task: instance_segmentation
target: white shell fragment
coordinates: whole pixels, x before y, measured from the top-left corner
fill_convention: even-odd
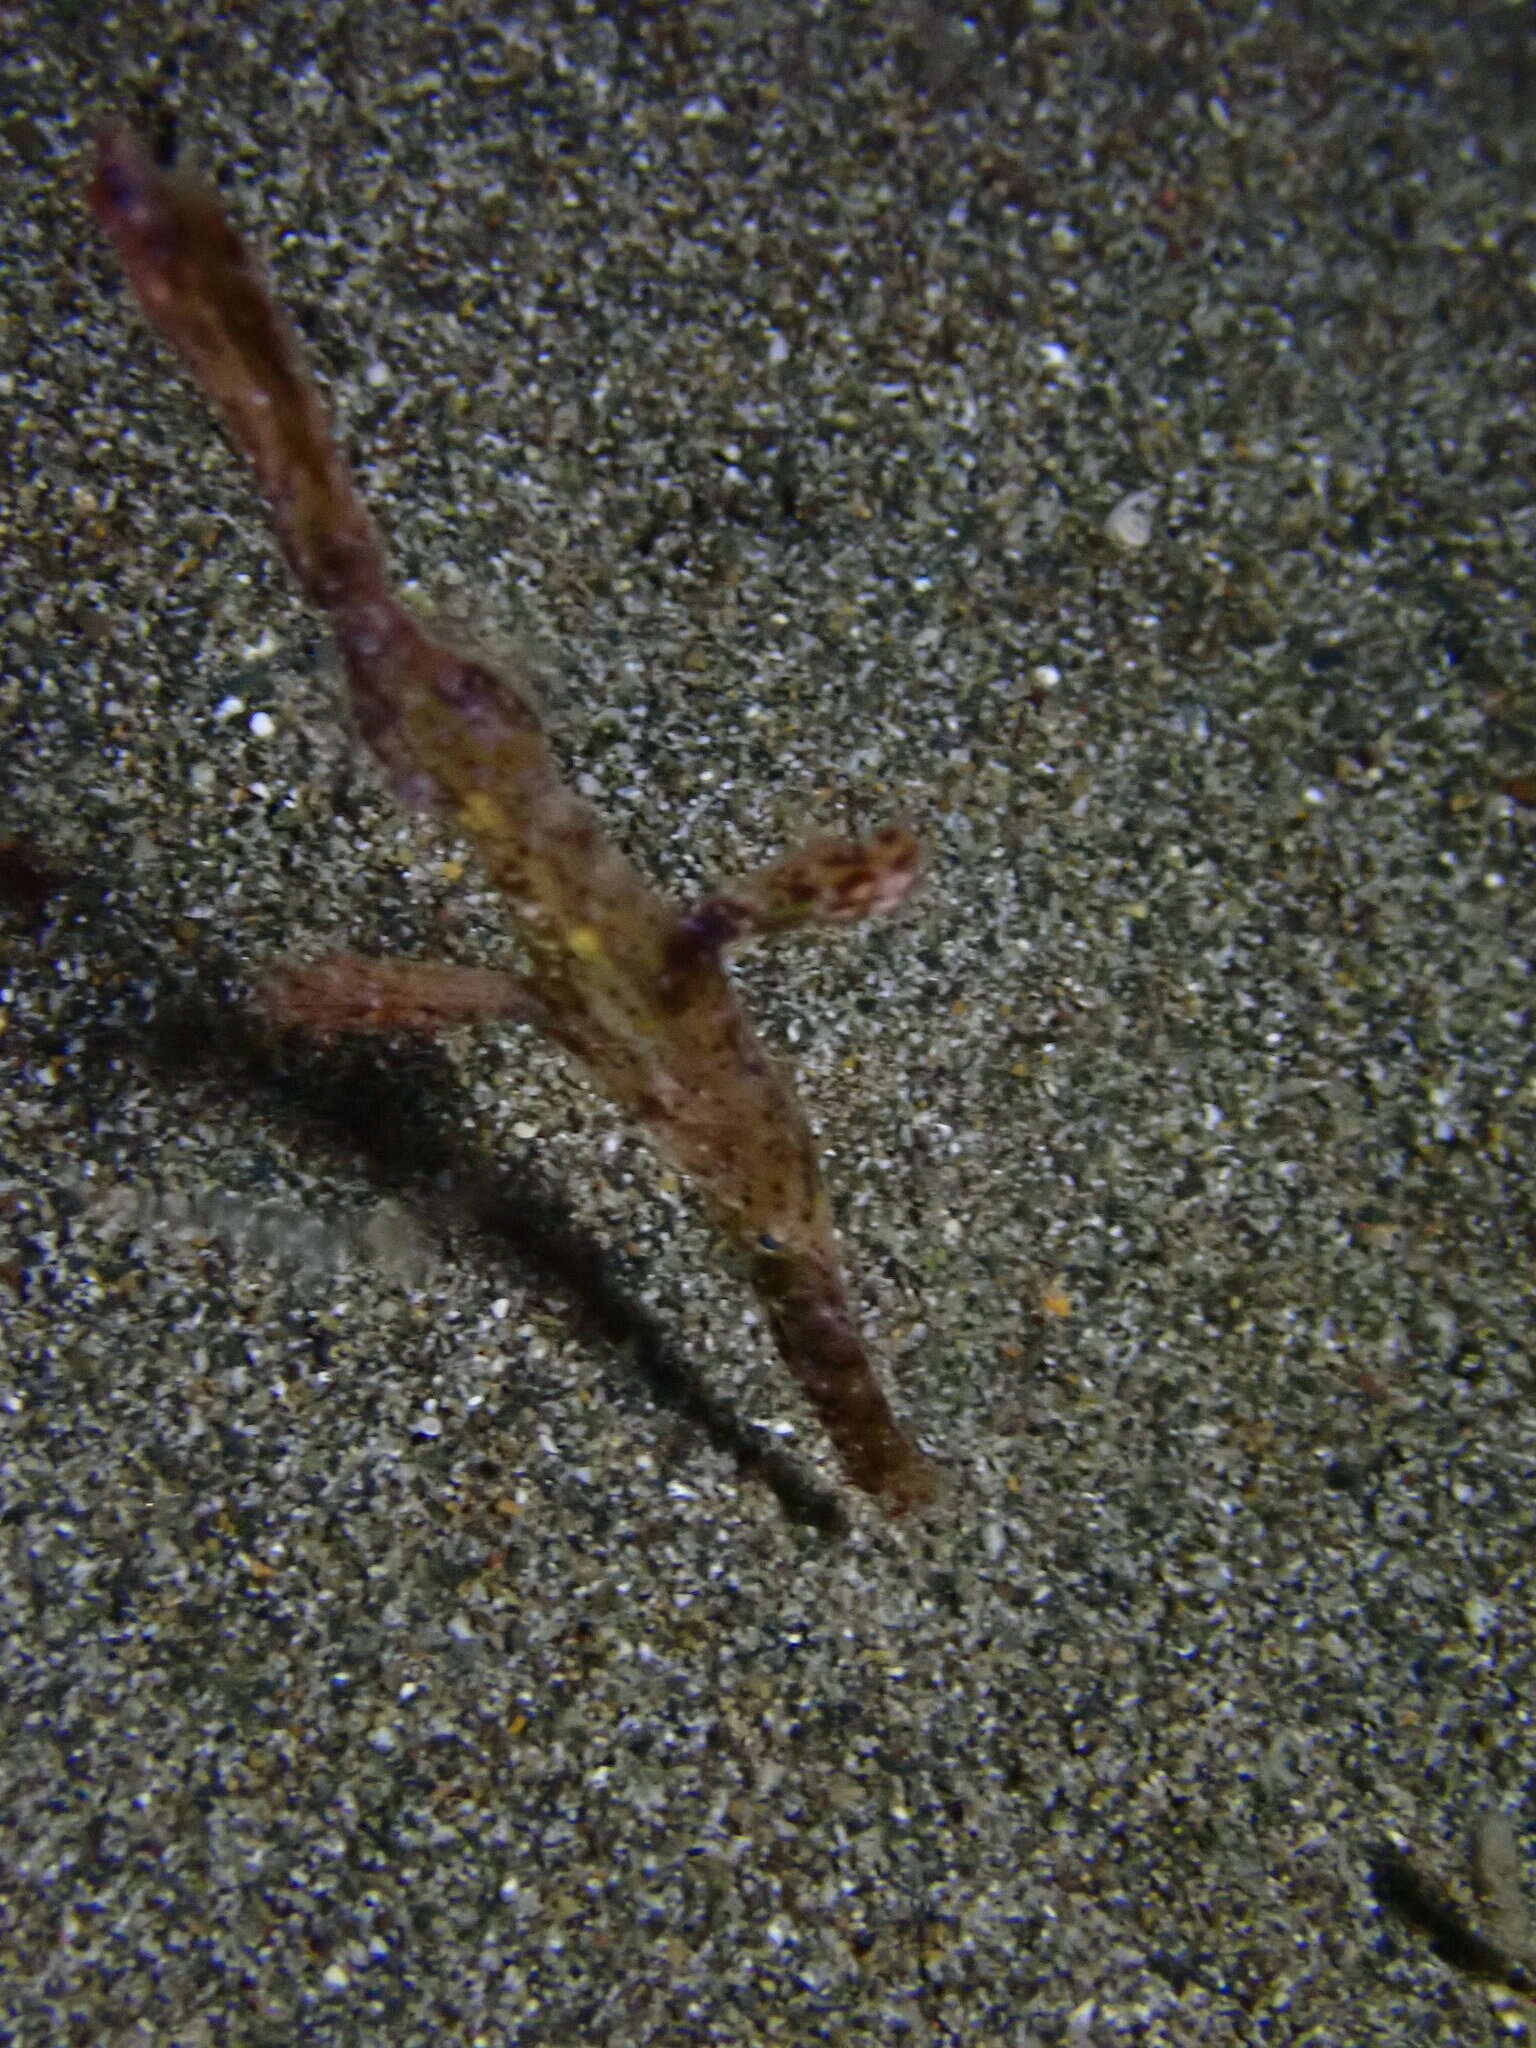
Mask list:
[[[1153,532],[1153,514],[1157,497],[1156,490],[1143,489],[1131,493],[1122,498],[1110,513],[1105,526],[1106,533],[1118,545],[1127,549],[1140,549],[1149,545]]]
[[[1489,1915],[1501,1944],[1523,1959],[1536,1958],[1536,1930],[1524,1898],[1521,1853],[1514,1822],[1505,1810],[1496,1807],[1481,1814],[1473,1830],[1472,1858],[1474,1886]]]

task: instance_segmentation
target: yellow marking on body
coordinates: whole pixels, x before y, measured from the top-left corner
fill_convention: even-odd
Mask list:
[[[584,924],[571,927],[565,935],[565,942],[569,950],[583,960],[591,961],[601,957],[605,949],[600,933],[592,925]]]
[[[470,834],[490,833],[496,830],[504,821],[503,808],[494,797],[482,791],[474,791],[463,799],[458,810],[459,821]]]

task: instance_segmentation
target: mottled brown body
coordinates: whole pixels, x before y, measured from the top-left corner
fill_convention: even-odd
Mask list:
[[[431,804],[463,831],[511,908],[530,963],[526,975],[349,956],[277,970],[263,994],[272,1015],[316,1029],[434,1030],[488,1016],[520,1016],[568,1050],[700,1185],[712,1214],[740,1248],[783,1355],[828,1432],[851,1480],[900,1510],[931,1497],[932,1470],[894,1418],[851,1318],[810,1132],[787,1079],[758,1043],[722,965],[723,947],[737,938],[870,914],[902,900],[917,875],[916,845],[903,829],[809,847],[679,913],[603,838],[595,814],[563,784],[523,680],[437,641],[396,597],[381,544],[354,487],[286,322],[212,194],[158,169],[124,127],[102,133],[89,200],[147,317],[178,353],[251,463],[288,563],[307,597],[327,613],[342,653],[355,723],[404,800]]]

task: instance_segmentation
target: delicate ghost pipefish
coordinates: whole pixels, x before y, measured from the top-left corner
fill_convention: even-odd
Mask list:
[[[527,962],[522,973],[340,953],[311,964],[283,964],[266,979],[260,999],[272,1019],[316,1031],[434,1032],[482,1019],[521,1019],[555,1042],[697,1183],[709,1214],[736,1247],[765,1311],[779,1352],[829,1436],[848,1478],[898,1513],[933,1497],[934,1469],[895,1418],[849,1309],[837,1243],[808,1125],[786,1076],[760,1045],[722,965],[729,944],[878,913],[902,903],[918,878],[918,847],[907,829],[892,825],[863,841],[822,840],[677,910],[603,837],[596,815],[562,780],[532,700],[530,677],[440,642],[404,604],[289,325],[213,192],[160,167],[124,125],[101,130],[88,201],[146,318],[181,359],[250,465],[285,559],[306,598],[326,614],[342,657],[351,717],[402,801],[432,806],[471,843],[507,905]]]

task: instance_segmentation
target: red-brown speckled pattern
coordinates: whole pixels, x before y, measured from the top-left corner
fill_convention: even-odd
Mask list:
[[[438,1030],[480,1016],[522,1014],[574,1055],[700,1185],[712,1214],[741,1249],[784,1358],[828,1432],[850,1479],[899,1511],[932,1497],[933,1470],[896,1421],[852,1321],[809,1128],[784,1074],[759,1045],[720,963],[728,940],[816,921],[845,921],[894,906],[917,877],[917,845],[900,826],[862,842],[826,841],[782,859],[702,904],[690,919],[675,911],[602,836],[595,814],[562,782],[531,702],[518,680],[434,639],[395,596],[382,546],[339,452],[288,326],[211,193],[159,169],[124,126],[103,130],[89,200],[147,317],[179,354],[251,464],[289,565],[307,596],[328,614],[343,656],[354,719],[402,797],[443,810],[469,838],[511,907],[531,962],[528,977],[341,955],[310,968],[282,968],[265,991],[271,1015],[320,1029]]]

